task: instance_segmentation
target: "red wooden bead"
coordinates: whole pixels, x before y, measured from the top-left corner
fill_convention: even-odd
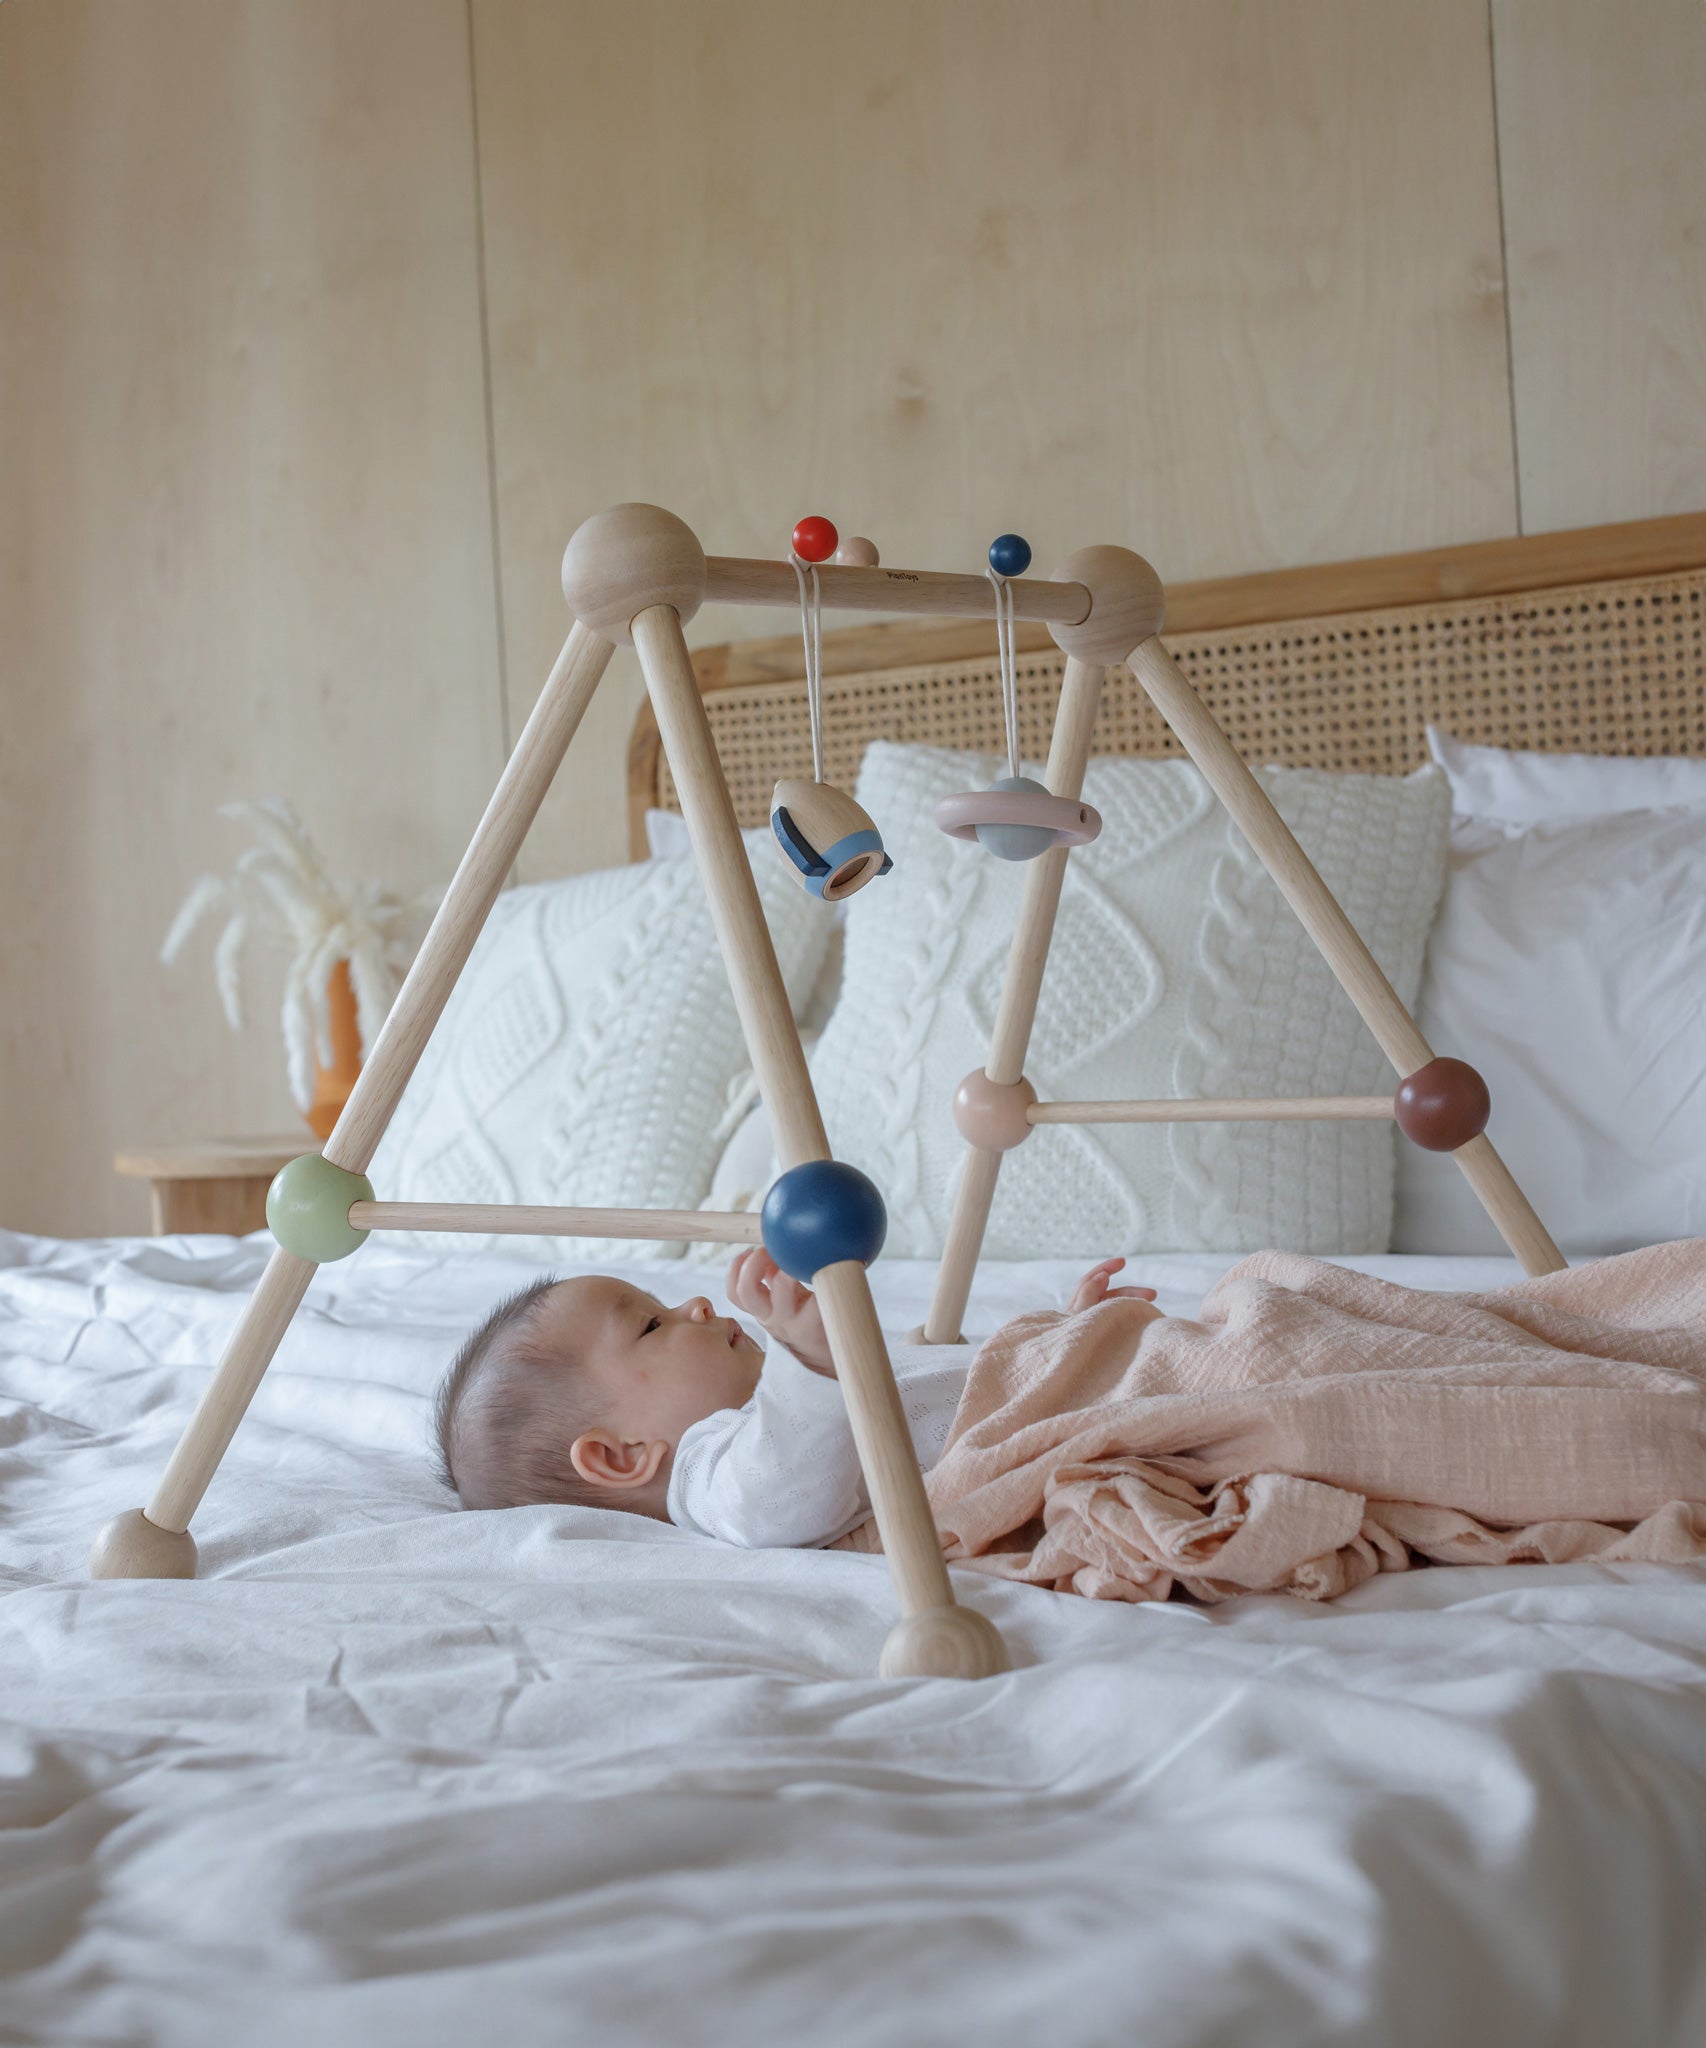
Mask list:
[[[1490,1117],[1490,1095],[1483,1077],[1465,1061],[1439,1056],[1400,1082],[1394,1098],[1395,1120],[1406,1136],[1423,1149],[1446,1152],[1456,1150],[1483,1131]]]
[[[825,562],[835,553],[839,538],[836,527],[830,520],[820,515],[809,515],[800,520],[793,530],[792,541],[793,551],[802,561],[813,564]]]

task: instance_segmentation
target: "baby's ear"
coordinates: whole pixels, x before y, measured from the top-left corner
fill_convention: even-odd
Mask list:
[[[655,1477],[671,1447],[663,1441],[642,1442],[622,1439],[611,1431],[599,1429],[580,1434],[570,1446],[570,1460],[578,1475],[589,1484],[617,1491],[628,1490],[648,1484]]]

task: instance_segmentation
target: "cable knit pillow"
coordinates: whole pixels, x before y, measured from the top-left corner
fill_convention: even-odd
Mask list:
[[[1386,1093],[1395,1083],[1389,1067],[1296,919],[1192,766],[1185,762],[1100,760],[1090,764],[1085,793],[1105,818],[1101,838],[1070,858],[1026,1073],[1044,1100]],[[875,1178],[890,1206],[889,1253],[931,1257],[941,1250],[963,1149],[950,1115],[954,1087],[984,1059],[1026,871],[936,831],[931,816],[941,795],[989,782],[1000,764],[974,756],[880,743],[868,750],[856,792],[882,829],[894,872],[850,900],[842,994],[811,1061],[834,1150]],[[1003,1258],[1272,1247],[1327,1253],[1383,1252],[1390,1237],[1394,1167],[1390,1124],[1045,1126],[1005,1158],[984,1252]],[[1442,878],[1450,794],[1436,767],[1405,778],[1264,769],[1262,782],[1407,1003],[1413,1001]]]
[[[703,1201],[725,1132],[720,1126],[732,1082],[747,1068],[746,1054],[697,868],[690,860],[652,860],[502,893],[377,1153],[370,1176],[382,1199],[690,1209]],[[822,964],[831,928],[822,906],[790,881],[765,831],[745,835],[785,982],[796,1005],[808,994]],[[418,1237],[441,1247],[495,1248],[542,1260],[632,1258],[636,1247],[592,1239]]]

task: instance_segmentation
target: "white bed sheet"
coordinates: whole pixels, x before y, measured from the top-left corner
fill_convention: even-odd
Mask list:
[[[1695,2044],[1706,2037],[1706,1574],[1644,1567],[1418,1571],[1317,1609],[1281,1598],[1128,1609],[957,1575],[962,1595],[999,1620],[1019,1668],[978,1687],[872,1677],[892,1606],[881,1560],[816,1553],[738,1553],[635,1519],[568,1509],[455,1512],[425,1457],[429,1392],[461,1333],[524,1269],[489,1259],[445,1263],[375,1241],[318,1280],[197,1518],[200,1583],[87,1583],[87,1543],[108,1514],[144,1501],[265,1255],[260,1238],[64,1242],[0,1235],[0,2039],[37,2042],[662,2044],[1213,2043]],[[1056,1263],[984,1269],[968,1328],[1062,1296],[1072,1270]],[[1479,1285],[1512,1270],[1499,1260],[1357,1260],[1421,1286]],[[1144,1263],[1170,1309],[1191,1309],[1225,1260],[1169,1256]],[[920,1319],[930,1270],[880,1263],[873,1277],[891,1328]],[[627,1270],[671,1299],[709,1276],[640,1262]]]

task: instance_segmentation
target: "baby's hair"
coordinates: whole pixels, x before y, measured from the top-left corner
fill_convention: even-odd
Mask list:
[[[575,1469],[569,1453],[573,1440],[590,1422],[564,1384],[568,1370],[562,1361],[545,1359],[537,1345],[533,1326],[542,1303],[559,1281],[549,1274],[501,1300],[462,1345],[439,1388],[435,1402],[434,1427],[443,1478],[467,1507],[490,1508],[554,1502],[581,1505],[607,1504]]]

